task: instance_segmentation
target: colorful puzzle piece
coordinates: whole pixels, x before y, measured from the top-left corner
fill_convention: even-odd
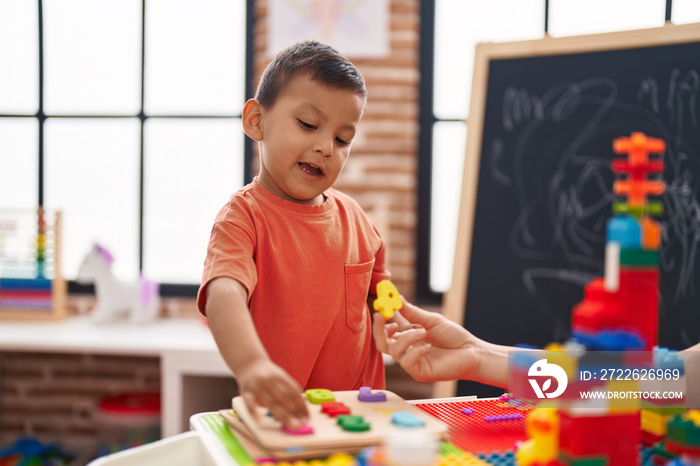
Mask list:
[[[337,422],[343,430],[351,432],[362,432],[370,430],[370,423],[364,420],[363,416],[339,416]]]
[[[417,417],[413,414],[409,412],[402,412],[395,412],[392,416],[392,424],[404,428],[408,428],[425,427],[425,421]]]
[[[330,417],[335,417],[341,415],[345,415],[350,414],[350,408],[344,404],[339,402],[325,402],[321,404],[321,412],[326,413]]]
[[[305,391],[305,395],[308,401],[314,404],[320,404],[326,402],[335,402],[335,397],[331,391],[327,389],[310,389]]]
[[[286,426],[282,426],[282,431],[290,435],[309,435],[314,433],[314,428],[305,424],[302,424],[299,428],[295,429],[291,429]]]
[[[401,309],[403,305],[400,295],[394,284],[387,280],[382,280],[377,285],[377,298],[374,300],[373,305],[374,310],[380,312],[387,320],[393,317],[395,311]]]
[[[386,394],[380,391],[372,392],[371,387],[360,387],[359,390],[358,400],[365,402],[382,402],[386,401]]]

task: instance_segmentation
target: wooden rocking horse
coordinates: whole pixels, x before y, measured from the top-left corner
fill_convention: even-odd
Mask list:
[[[128,315],[130,322],[143,322],[154,320],[158,316],[160,304],[158,284],[151,281],[141,276],[137,282],[128,282],[117,279],[112,271],[113,256],[108,250],[96,243],[83,260],[79,269],[76,280],[79,284],[95,284],[96,304],[92,311],[92,319],[96,322],[106,322],[114,320],[121,316]]]

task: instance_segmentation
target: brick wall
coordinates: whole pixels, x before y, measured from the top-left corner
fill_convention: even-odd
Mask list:
[[[354,197],[370,215],[385,239],[393,282],[407,299],[413,300],[415,284],[415,255],[418,131],[419,42],[420,33],[419,0],[390,0],[390,56],[373,60],[349,57],[365,77],[368,90],[367,108],[349,160],[335,187]],[[267,43],[267,0],[257,0],[255,9],[256,27],[254,32],[255,70],[255,84],[271,57],[266,53]]]
[[[13,444],[18,436],[33,436],[45,442],[56,441],[83,449],[96,445],[97,426],[96,417],[98,403],[104,397],[125,392],[160,392],[160,359],[153,357],[133,357],[104,355],[45,353],[20,353],[6,352],[0,354],[0,445]]]
[[[419,0],[390,0],[391,52],[389,57],[378,59],[351,59],[365,76],[368,89],[368,103],[364,118],[349,161],[336,187],[353,196],[370,214],[386,241],[389,265],[395,285],[409,299],[413,298],[415,279],[415,249],[418,121],[419,47]],[[94,444],[96,440],[95,408],[101,397],[125,391],[156,391],[160,390],[159,363],[158,358],[123,357],[100,355],[17,353],[1,353],[0,358],[0,446],[12,443],[18,435],[33,435],[45,441],[61,441],[67,444]],[[409,399],[430,396],[431,385],[414,383],[398,366],[387,370],[389,389]],[[257,21],[254,44],[257,78],[270,59],[265,55],[267,0],[257,0],[255,11]]]

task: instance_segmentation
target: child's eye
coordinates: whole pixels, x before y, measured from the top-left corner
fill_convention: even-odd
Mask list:
[[[316,126],[313,125],[305,122],[301,120],[298,120],[301,126],[306,129],[316,129]]]
[[[341,145],[344,146],[348,146],[349,144],[349,143],[339,138],[336,138],[336,142]]]

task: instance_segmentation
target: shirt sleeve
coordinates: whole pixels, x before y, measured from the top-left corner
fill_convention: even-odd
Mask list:
[[[206,286],[215,278],[227,277],[239,281],[246,289],[248,294],[247,298],[248,302],[257,282],[257,274],[254,260],[255,242],[251,218],[238,209],[227,206],[219,214],[212,228],[203,270],[202,282],[198,292],[197,301],[197,307],[202,314],[206,316]]]
[[[379,282],[383,280],[390,280],[391,274],[386,267],[385,250],[384,240],[376,229],[377,228],[373,227],[374,231],[375,231],[380,243],[379,248],[375,256],[375,260],[370,285],[370,294],[376,295],[377,291],[376,287]]]

